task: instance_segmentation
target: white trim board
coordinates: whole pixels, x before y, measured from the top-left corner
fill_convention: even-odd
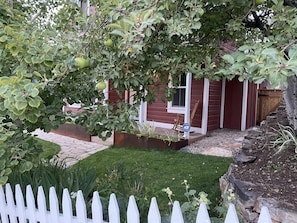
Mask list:
[[[208,125],[208,116],[209,98],[209,91],[210,83],[208,79],[204,78],[203,98],[202,116],[202,120],[201,124],[202,134],[206,134],[207,133]]]
[[[151,121],[147,121],[149,124],[155,127],[158,127],[166,129],[172,129],[174,124],[166,123]],[[193,132],[202,134],[202,129],[197,127],[191,127],[191,131],[193,131]]]
[[[243,87],[242,100],[242,106],[241,127],[241,131],[242,131],[246,130],[247,108],[248,91],[249,83],[247,79],[245,79],[243,83]]]

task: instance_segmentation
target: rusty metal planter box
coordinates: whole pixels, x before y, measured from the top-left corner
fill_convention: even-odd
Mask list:
[[[58,129],[52,130],[51,131],[51,132],[62,135],[74,138],[81,140],[88,141],[90,142],[91,140],[91,136],[90,134],[86,132],[85,128],[79,125],[75,124],[66,123],[61,125],[60,125]]]
[[[114,145],[116,146],[123,147],[140,148],[163,149],[169,149],[178,150],[188,145],[188,140],[182,139],[180,141],[174,142],[167,141],[162,139],[154,138],[143,137],[138,137],[137,135],[120,132],[114,132]]]

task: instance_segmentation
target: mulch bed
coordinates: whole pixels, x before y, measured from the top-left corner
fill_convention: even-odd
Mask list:
[[[273,143],[276,139],[275,130],[279,128],[278,123],[284,125],[289,125],[287,117],[284,109],[279,109],[274,115],[272,121],[267,120],[265,124],[261,125],[260,129],[262,133],[253,143],[253,149],[245,152],[248,155],[258,157],[254,162],[235,165],[233,172],[235,177],[240,180],[250,182],[260,186],[259,188],[260,192],[264,198],[273,198],[279,202],[283,207],[295,210],[297,210],[297,155],[295,152],[295,147],[290,147],[277,154],[276,149]]]

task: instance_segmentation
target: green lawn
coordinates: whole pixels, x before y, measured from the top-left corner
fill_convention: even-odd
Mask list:
[[[39,158],[50,158],[57,154],[61,149],[61,147],[57,144],[47,141],[41,139],[36,137],[36,140],[38,144],[39,142],[42,146],[43,151],[40,153]]]
[[[169,186],[174,194],[174,199],[182,202],[186,200],[184,195],[185,187],[181,183],[186,179],[190,185],[191,189],[195,189],[198,192],[203,191],[209,194],[209,197],[215,207],[220,198],[219,179],[227,170],[232,160],[231,158],[225,158],[186,153],[185,152],[152,150],[117,148],[110,148],[99,152],[83,160],[78,165],[84,169],[92,167],[96,169],[97,175],[109,182],[112,170],[113,169],[121,168],[125,169],[126,175],[130,174],[135,175],[136,172],[141,175],[143,184],[148,190],[149,199],[153,196],[157,197],[160,210],[166,210],[168,201],[166,194],[160,190]]]

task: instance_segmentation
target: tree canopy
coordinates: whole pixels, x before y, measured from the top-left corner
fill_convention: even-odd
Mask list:
[[[297,53],[295,36],[297,25],[296,1],[260,0],[214,0],[210,1],[196,0],[96,0],[90,1],[92,14],[83,13],[77,2],[62,0],[23,0],[19,1],[9,0],[0,0],[0,111],[1,115],[0,130],[0,140],[4,142],[7,148],[0,150],[0,183],[7,181],[7,176],[13,168],[21,166],[19,171],[26,171],[34,166],[28,157],[36,150],[23,133],[32,131],[38,128],[48,131],[67,121],[67,114],[61,112],[67,98],[68,103],[80,103],[86,108],[74,121],[88,128],[90,132],[97,132],[102,139],[110,136],[113,130],[129,130],[131,123],[130,115],[136,115],[138,106],[141,101],[153,102],[159,89],[164,91],[164,99],[170,99],[173,91],[167,87],[170,80],[174,86],[178,85],[178,77],[181,73],[192,72],[196,78],[206,78],[217,81],[223,77],[245,79],[258,83],[268,80],[274,86],[279,85],[286,86],[288,76],[296,75]],[[104,92],[96,87],[97,82],[109,81],[110,87],[120,95],[127,90],[134,90],[133,103],[127,103],[123,100],[114,105],[104,100]],[[78,57],[83,64],[78,64]]]

